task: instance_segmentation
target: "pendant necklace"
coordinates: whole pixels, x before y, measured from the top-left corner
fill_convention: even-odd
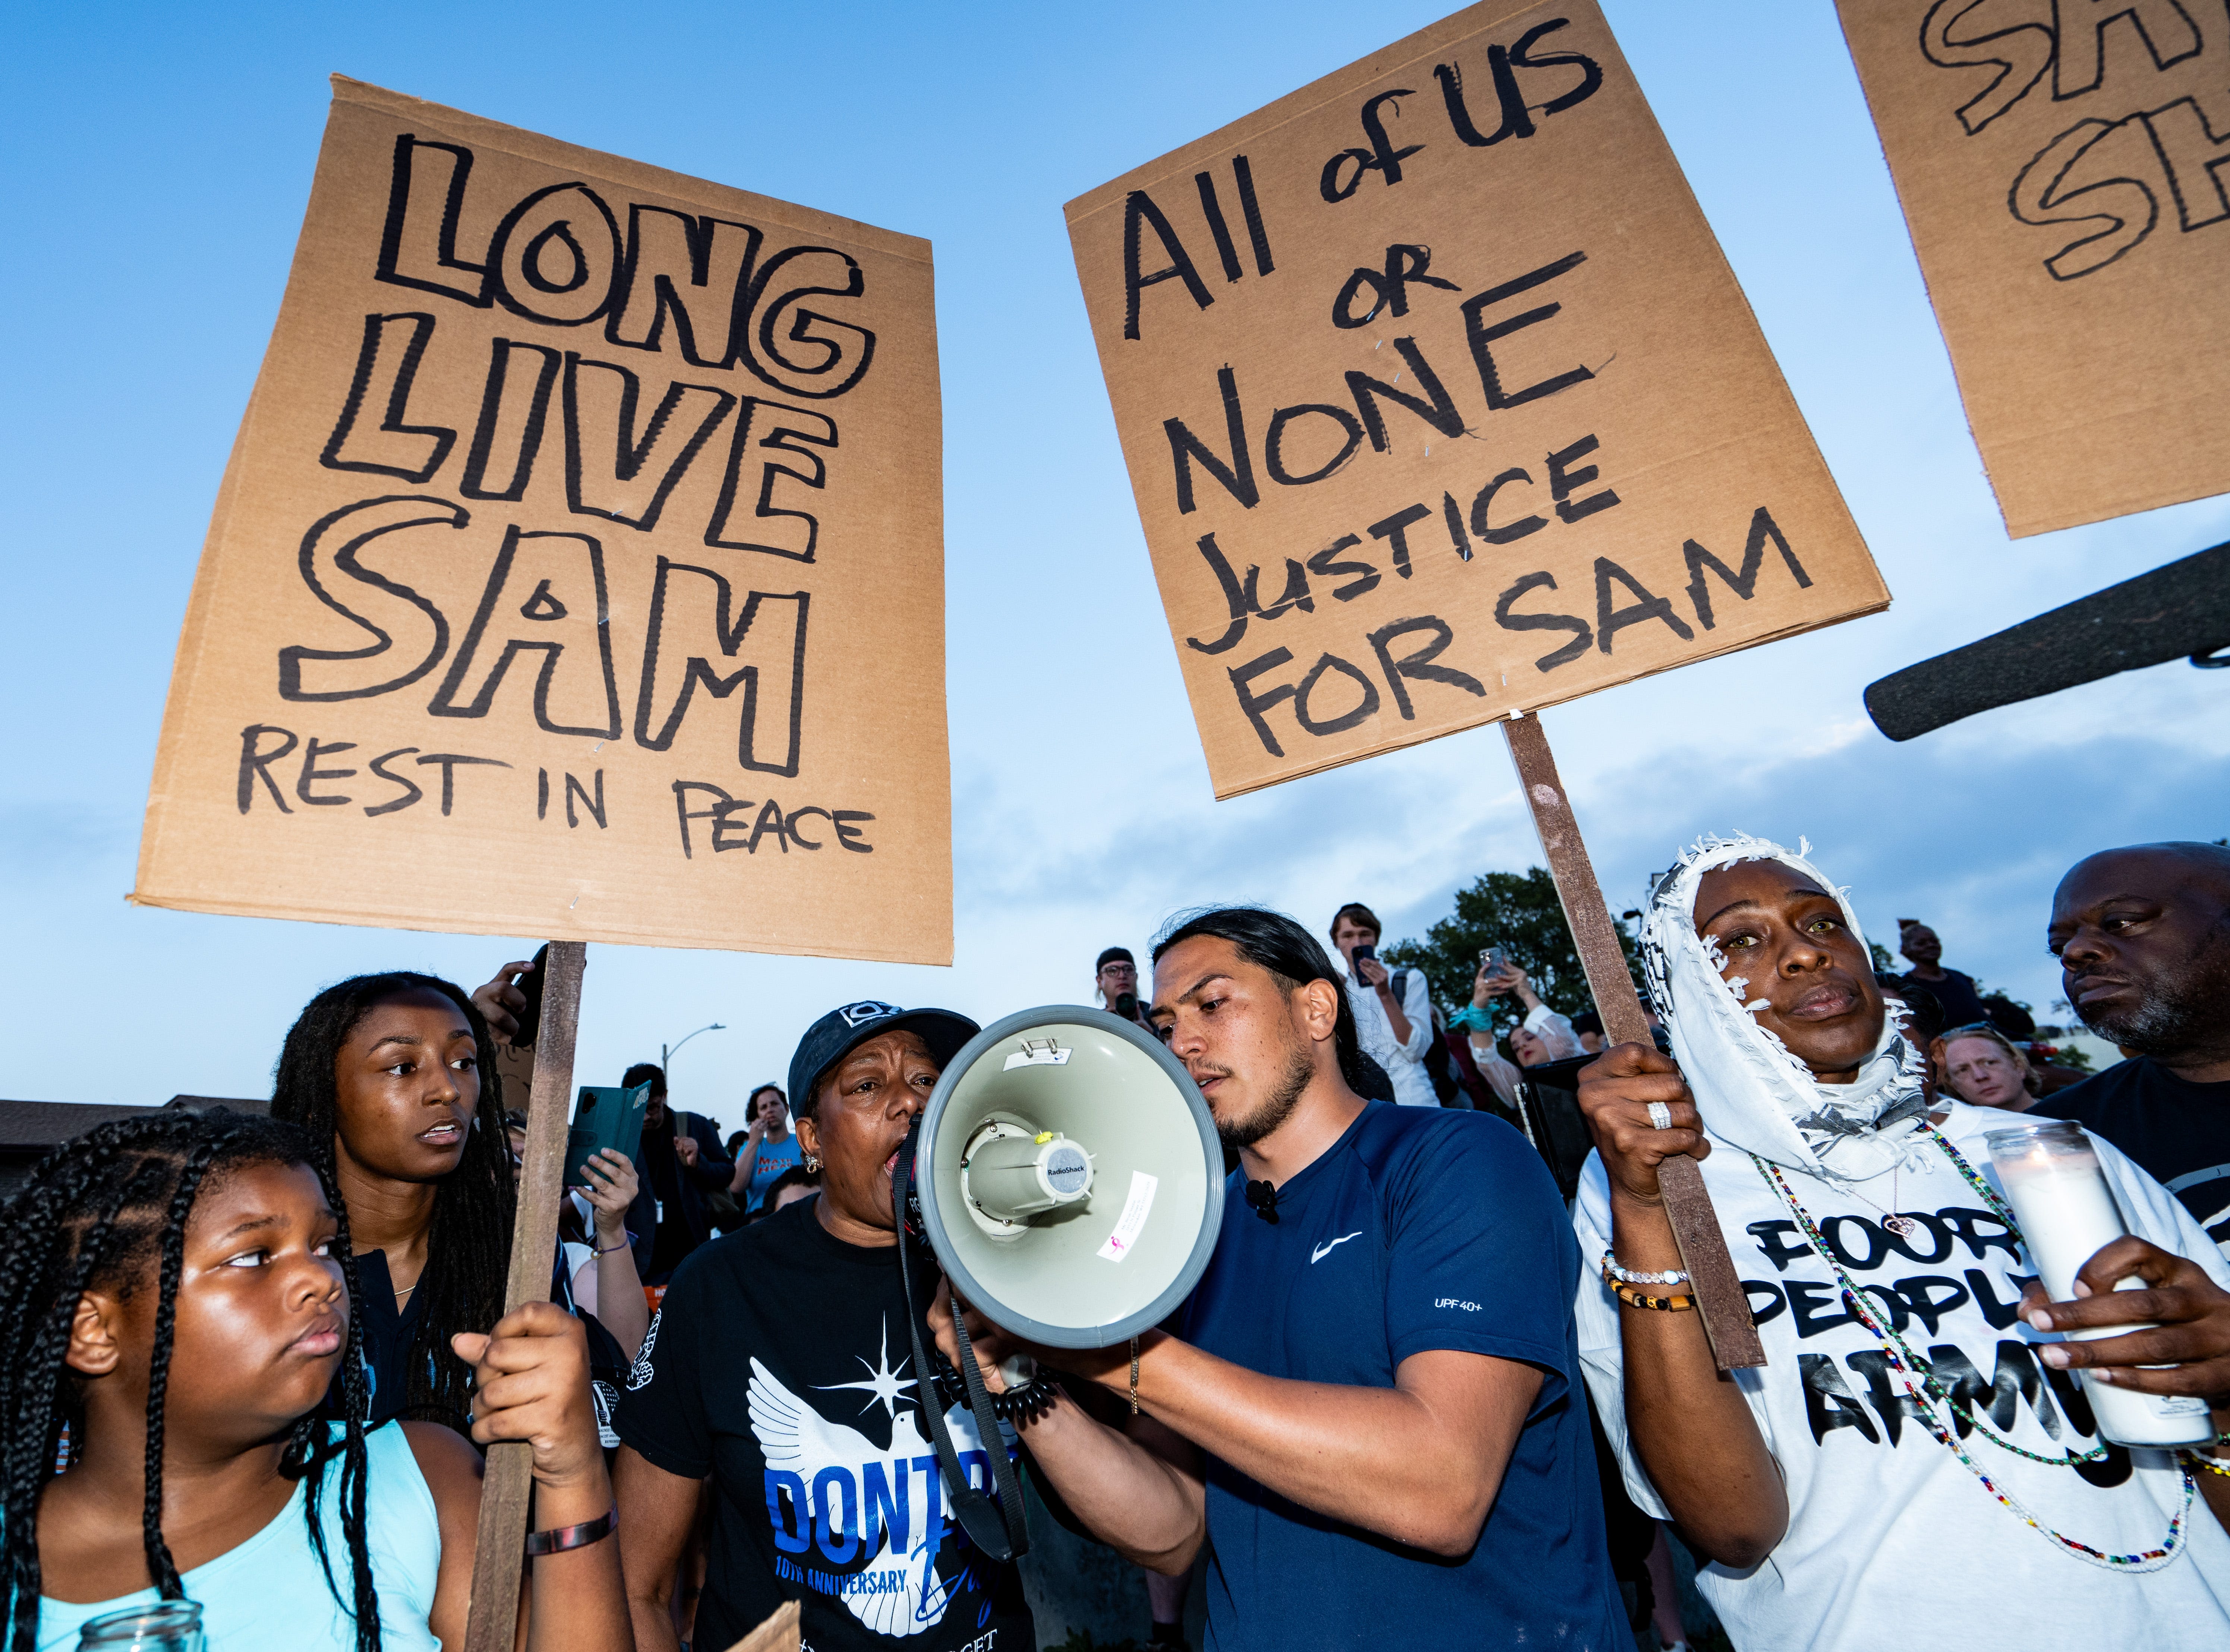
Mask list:
[[[1897,1213],[1895,1207],[1898,1202],[1898,1180],[1901,1174],[1902,1162],[1901,1159],[1892,1167],[1892,1188],[1891,1206],[1885,1209],[1852,1186],[1847,1190],[1883,1214],[1882,1227],[1898,1238],[1910,1238],[1920,1231],[1920,1225],[1911,1217]]]
[[[1784,1202],[1813,1252],[1837,1279],[1843,1302],[1857,1322],[1874,1336],[1913,1406],[1913,1415],[1937,1443],[1947,1448],[2001,1505],[2064,1552],[2103,1569],[2142,1574],[2170,1565],[2185,1545],[2185,1525],[2196,1497],[2196,1482],[2188,1463],[2180,1457],[2182,1501],[2163,1536],[2153,1547],[2119,1553],[2065,1534],[2044,1521],[1973,1456],[1954,1427],[1947,1427],[1936,1409],[1939,1405],[1982,1436],[2015,1456],[2050,1466],[2072,1468],[2106,1457],[2104,1443],[2089,1451],[2050,1459],[2020,1447],[1990,1428],[1954,1394],[1930,1363],[1918,1356],[1897,1329],[1893,1316],[1879,1314],[1868,1305],[1866,1292],[1836,1258],[1824,1235],[1777,1165],[1752,1154],[1752,1162]],[[2004,1222],[2016,1244],[2024,1243],[2005,1201],[1978,1175],[1950,1141],[1930,1126],[1922,1130]]]

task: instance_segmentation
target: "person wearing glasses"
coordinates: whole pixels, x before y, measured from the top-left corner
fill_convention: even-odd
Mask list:
[[[1095,989],[1103,1005],[1111,1012],[1151,1030],[1138,993],[1138,974],[1133,954],[1126,948],[1112,945],[1099,953],[1095,967]]]

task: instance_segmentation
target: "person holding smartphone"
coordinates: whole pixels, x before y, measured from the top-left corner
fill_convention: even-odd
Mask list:
[[[646,1061],[628,1067],[620,1087],[629,1090],[646,1083],[651,1086],[636,1165],[641,1187],[625,1225],[635,1237],[636,1257],[644,1284],[663,1286],[687,1256],[712,1237],[712,1212],[706,1195],[730,1187],[735,1165],[725,1156],[717,1126],[699,1115],[669,1109],[665,1070]]]
[[[1465,1030],[1474,1064],[1505,1102],[1515,1107],[1519,1069],[1586,1053],[1570,1020],[1543,1002],[1524,971],[1498,945],[1482,951],[1470,1005],[1451,1018],[1450,1026]],[[1513,996],[1524,1011],[1524,1019],[1509,1030],[1509,1043],[1514,1061],[1505,1059],[1497,1048],[1492,1006],[1494,999]]]
[[[1330,931],[1336,955],[1347,962],[1345,986],[1356,1018],[1362,1050],[1382,1069],[1391,1083],[1394,1101],[1402,1105],[1434,1107],[1440,1104],[1423,1062],[1434,1039],[1428,985],[1421,972],[1405,968],[1390,970],[1376,955],[1382,929],[1371,910],[1359,903],[1350,903],[1338,909]]]

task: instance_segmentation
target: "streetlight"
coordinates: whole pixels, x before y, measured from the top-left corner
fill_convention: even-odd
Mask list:
[[[668,1068],[672,1056],[693,1038],[703,1032],[725,1030],[724,1024],[714,1023],[696,1030],[670,1047],[661,1044],[661,1070]],[[670,1083],[670,1070],[667,1077]]]

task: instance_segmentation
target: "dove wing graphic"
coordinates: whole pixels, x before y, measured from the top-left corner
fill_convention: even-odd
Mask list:
[[[911,1411],[894,1418],[890,1450],[886,1452],[856,1430],[828,1422],[754,1358],[746,1396],[751,1428],[770,1467],[794,1471],[810,1487],[821,1469],[838,1465],[855,1473],[866,1463],[895,1458],[903,1475],[911,1458],[929,1452]],[[947,1591],[934,1567],[943,1531],[922,1530],[912,1553],[905,1559],[906,1586],[903,1591],[842,1595],[843,1604],[866,1627],[886,1636],[903,1637],[918,1634],[942,1620]],[[879,1533],[880,1542],[865,1571],[878,1571],[889,1549],[890,1533],[886,1526]],[[931,1523],[917,1515],[918,1528]]]

